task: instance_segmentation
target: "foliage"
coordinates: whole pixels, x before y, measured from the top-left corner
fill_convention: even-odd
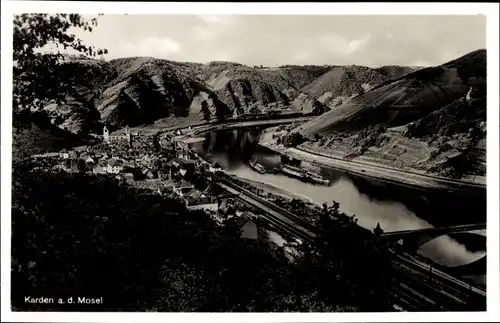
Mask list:
[[[281,143],[286,147],[295,147],[301,144],[306,141],[306,139],[300,132],[294,131],[296,132],[291,132],[287,134],[283,137],[281,139]]]
[[[253,105],[249,110],[249,114],[260,114],[261,112],[258,106],[257,105]]]
[[[202,101],[201,106],[201,112],[203,113],[204,119],[204,120],[209,121],[210,121],[211,117],[211,114],[209,109],[208,104],[206,101]]]
[[[479,124],[486,121],[486,99],[475,100],[469,103],[461,98],[438,110],[408,125],[408,129],[404,136],[411,138],[422,138],[427,141],[431,142],[440,137],[445,136],[451,136],[455,134],[467,134],[472,129],[478,133]]]
[[[240,239],[237,227],[217,227],[200,211],[188,211],[182,203],[119,183],[111,177],[37,171],[32,171],[34,161],[14,164],[13,180],[12,227],[12,304],[15,310],[48,310],[47,304],[37,305],[23,303],[25,295],[64,298],[73,296],[103,297],[104,305],[74,304],[70,307],[52,303],[49,310],[108,311],[281,311],[347,311],[372,308],[367,304],[345,296],[351,293],[351,283],[340,283],[347,275],[334,265],[330,269],[324,268],[326,258],[310,250],[303,261],[292,264],[262,236],[258,241]],[[362,250],[349,247],[346,252]]]
[[[383,135],[386,130],[387,130],[387,126],[383,124],[376,124],[378,125],[368,127],[361,130],[352,142],[351,146],[355,151],[345,157],[348,159],[358,156],[363,155],[370,147],[375,146],[379,146],[389,138]]]
[[[319,246],[316,250],[310,250],[306,252],[303,262],[307,271],[317,273],[310,278],[311,284],[317,286],[318,296],[331,302],[342,303],[360,302],[366,310],[375,311],[385,310],[389,309],[385,287],[386,278],[383,274],[389,270],[387,261],[375,250],[370,242],[371,232],[357,225],[357,219],[354,215],[350,216],[339,211],[339,203],[333,201],[331,207],[324,203],[317,227]]]
[[[23,14],[14,16],[13,43],[13,111],[15,127],[26,125],[22,117],[33,107],[39,107],[43,104],[52,101],[62,102],[75,83],[77,79],[85,75],[74,73],[70,70],[61,67],[65,60],[65,56],[59,52],[41,52],[40,50],[49,45],[55,44],[58,48],[71,49],[88,57],[93,57],[107,53],[107,50],[96,49],[95,47],[84,45],[81,40],[69,32],[70,28],[75,27],[91,32],[97,24],[97,19],[87,20],[77,14],[58,14],[54,15],[44,14]]]

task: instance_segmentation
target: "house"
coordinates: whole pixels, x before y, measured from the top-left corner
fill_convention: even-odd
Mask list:
[[[110,159],[107,164],[106,171],[109,173],[116,174],[120,173],[123,169],[123,161],[118,159]]]
[[[258,228],[256,224],[252,219],[244,217],[240,218],[239,217],[237,223],[240,228],[241,236],[241,238],[246,239],[250,239],[254,240],[258,239]]]
[[[122,180],[128,183],[130,183],[134,182],[134,175],[131,173],[125,173],[117,175],[117,179]]]
[[[234,214],[234,207],[229,203],[228,199],[224,199],[220,204],[218,209],[218,213],[222,214],[220,215],[228,216]]]
[[[215,191],[214,186],[211,184],[209,184],[203,191],[204,194],[207,195],[212,195]]]
[[[164,171],[158,171],[157,174],[159,179],[163,181],[165,181],[169,179],[169,173]]]
[[[99,164],[98,164],[94,166],[93,171],[94,174],[106,174],[107,172],[106,167],[103,166]]]
[[[62,149],[59,154],[61,158],[68,159],[70,155],[70,154],[67,149]]]
[[[123,166],[126,167],[131,168],[135,168],[136,166],[136,162],[133,160],[124,160],[123,162]]]
[[[169,179],[171,180],[169,180],[164,183],[164,187],[171,190],[172,191],[173,191],[176,184],[173,180]]]
[[[176,184],[173,180],[169,180],[163,183],[163,187],[158,188],[158,191],[160,194],[169,195],[169,194],[174,192],[174,188]]]
[[[89,156],[84,159],[84,160],[86,164],[94,164],[95,162],[95,160],[90,156]]]
[[[173,180],[169,180],[163,183],[163,187],[158,188],[158,191],[160,194],[170,196],[171,194],[175,194],[174,191],[175,183]]]
[[[60,153],[58,152],[48,152],[50,153],[36,154],[32,155],[33,158],[53,158],[60,157]]]
[[[152,179],[156,177],[155,173],[150,169],[146,167],[144,167],[141,171],[144,177],[150,179]]]
[[[207,196],[200,191],[195,189],[192,189],[183,195],[183,199],[185,202],[188,209],[193,210],[207,210],[217,212],[218,208],[218,203],[213,201],[209,196]]]
[[[77,154],[80,154],[85,152],[89,150],[90,149],[86,146],[76,146],[78,147],[73,147],[73,151]]]
[[[184,180],[182,180],[177,184],[175,185],[173,190],[177,195],[181,196],[185,195],[183,194],[194,188],[194,185]]]
[[[249,212],[236,212],[240,215],[235,218],[235,219],[226,224],[229,226],[236,227],[240,232],[240,237],[244,239],[249,239],[254,240],[258,239],[258,227],[255,221],[257,217],[253,213]]]
[[[69,159],[65,159],[63,163],[63,168],[68,172],[78,173],[79,172],[84,170],[83,164],[82,166],[83,161],[79,159],[73,158]]]

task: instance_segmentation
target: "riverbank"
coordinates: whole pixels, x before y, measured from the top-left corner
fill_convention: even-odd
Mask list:
[[[288,199],[298,199],[303,201],[306,203],[317,204],[309,198],[299,194],[289,191],[288,190],[271,185],[258,181],[248,179],[244,178],[238,177],[238,180],[261,189],[269,195],[270,198],[273,195],[279,196]]]
[[[261,141],[260,145],[281,154],[300,160],[309,162],[313,164],[332,168],[348,172],[354,174],[373,178],[395,184],[417,188],[438,189],[465,193],[473,191],[486,191],[486,185],[466,182],[443,178],[422,174],[407,172],[382,166],[375,163],[354,161],[345,160],[334,155],[316,151],[305,147],[297,148],[286,148],[281,145],[277,145],[269,141]]]

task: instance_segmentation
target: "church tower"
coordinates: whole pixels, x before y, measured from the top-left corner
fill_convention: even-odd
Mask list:
[[[105,124],[103,130],[103,135],[104,141],[109,141],[109,130]]]
[[[130,144],[132,143],[132,138],[130,130],[128,126],[126,126],[125,129],[125,137],[126,141]]]
[[[378,241],[382,233],[384,232],[379,223],[378,221],[377,224],[375,228],[373,230],[372,241],[376,242],[377,241]]]
[[[383,233],[383,231],[378,221],[377,224],[377,225],[373,231],[374,235],[378,237],[379,236]]]

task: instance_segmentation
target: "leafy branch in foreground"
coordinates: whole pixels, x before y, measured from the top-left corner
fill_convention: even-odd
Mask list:
[[[70,32],[70,28],[80,28],[90,33],[97,24],[97,18],[87,19],[77,14],[22,14],[14,16],[13,41],[13,105],[14,127],[21,127],[26,124],[26,116],[32,108],[36,108],[47,102],[54,101],[58,103],[64,102],[66,96],[75,83],[77,79],[85,76],[61,68],[62,64],[67,60],[67,56],[60,53],[59,49],[74,51],[88,58],[99,56],[107,53],[107,49],[98,49],[93,46],[86,45],[74,34]],[[54,52],[48,51],[47,46],[55,45],[58,50]]]

